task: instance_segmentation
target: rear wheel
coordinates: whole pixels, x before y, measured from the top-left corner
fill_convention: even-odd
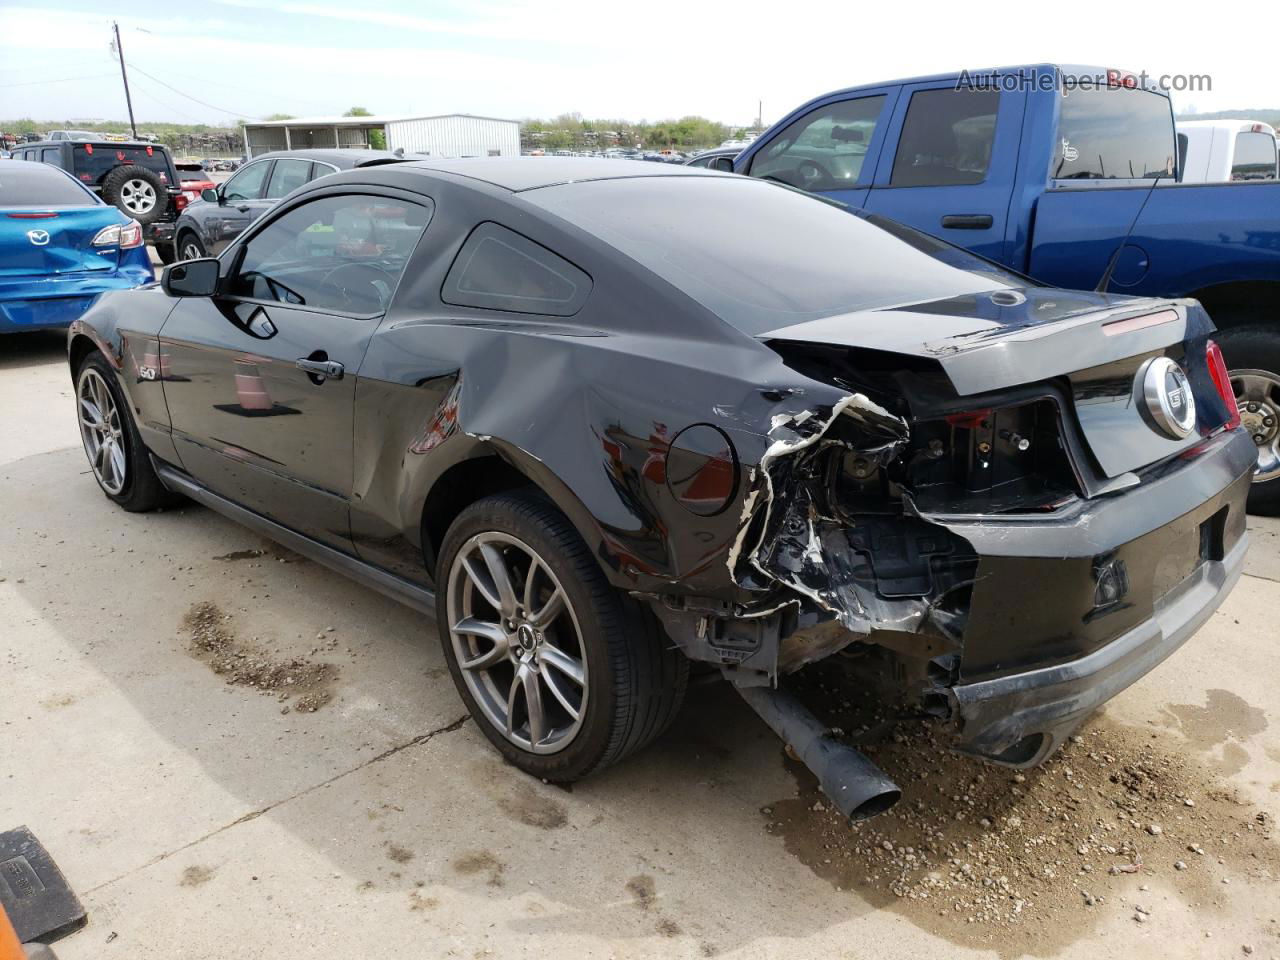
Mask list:
[[[1244,427],[1250,432],[1259,452],[1258,468],[1248,497],[1248,509],[1255,514],[1280,515],[1280,332],[1268,327],[1242,327],[1221,332],[1213,336],[1222,349]]]
[[[179,497],[166,489],[158,478],[112,370],[101,353],[94,351],[85,358],[76,374],[76,405],[82,441],[93,475],[106,496],[129,512],[143,512],[180,501]]]
[[[203,258],[207,256],[204,246],[196,234],[188,231],[181,234],[176,243],[178,259],[183,261]]]
[[[437,618],[445,656],[459,692],[486,738],[511,762],[529,774],[553,781],[572,781],[611,764],[648,743],[668,726],[683,699],[689,662],[666,640],[650,611],[612,587],[567,519],[548,500],[533,492],[495,495],[473,504],[460,514],[446,535],[439,557]]]

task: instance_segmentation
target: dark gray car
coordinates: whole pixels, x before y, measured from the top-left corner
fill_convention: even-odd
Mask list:
[[[218,254],[254,221],[281,199],[305,183],[338,171],[396,162],[403,158],[391,152],[360,149],[314,149],[266,153],[253,159],[216,190],[206,190],[202,200],[188,206],[177,220],[174,238],[177,260],[188,260]]]

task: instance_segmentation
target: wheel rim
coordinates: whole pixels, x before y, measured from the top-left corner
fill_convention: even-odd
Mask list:
[[[95,369],[87,368],[80,376],[77,388],[77,397],[80,429],[85,450],[96,478],[105,491],[114,495],[121,494],[127,479],[127,464],[120,413],[105,381]]]
[[[1242,423],[1249,432],[1258,448],[1258,466],[1253,482],[1266,482],[1280,477],[1280,375],[1269,371],[1254,369],[1230,370],[1229,375],[1240,413]]]
[[[197,244],[193,241],[189,241],[182,247],[182,259],[185,260],[199,259],[203,256],[203,252]]]
[[[144,214],[153,209],[156,204],[157,196],[153,186],[144,180],[136,179],[125,181],[121,189],[121,201],[130,213]]]
[[[581,730],[588,699],[589,683],[582,632],[566,591],[544,560],[524,542],[508,534],[492,531],[472,536],[457,553],[449,573],[446,608],[452,648],[465,684],[486,720],[512,744],[534,754],[553,754],[569,746]]]

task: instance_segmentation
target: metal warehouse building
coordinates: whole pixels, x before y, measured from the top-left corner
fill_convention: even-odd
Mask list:
[[[378,130],[384,134],[388,149],[440,157],[519,156],[519,121],[459,114],[423,117],[396,117],[384,116],[303,118],[245,123],[243,129],[247,155],[251,157],[277,150],[313,148],[370,148],[370,133]]]

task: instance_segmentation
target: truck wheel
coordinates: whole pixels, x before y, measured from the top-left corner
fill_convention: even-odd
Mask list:
[[[167,207],[167,192],[158,175],[140,165],[124,165],[111,170],[103,181],[102,194],[104,199],[143,225],[147,225],[159,219]]]
[[[1213,336],[1223,351],[1243,424],[1250,432],[1259,451],[1258,471],[1251,487],[1247,503],[1249,512],[1262,515],[1280,515],[1280,330],[1263,327],[1243,327],[1223,331]]]
[[[481,731],[508,761],[533,776],[556,782],[571,782],[609,765],[649,743],[668,726],[680,707],[688,677],[688,660],[665,638],[652,612],[610,585],[588,548],[564,515],[536,491],[494,495],[466,507],[451,525],[439,552],[437,618],[444,654],[457,689]]]

